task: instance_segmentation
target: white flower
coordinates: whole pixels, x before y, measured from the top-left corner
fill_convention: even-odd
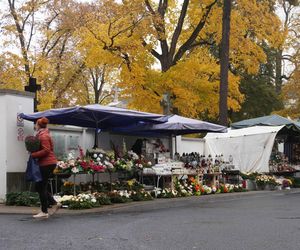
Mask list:
[[[72,159],[68,161],[68,163],[70,167],[74,167],[75,165],[75,161],[76,160]]]
[[[96,160],[96,161],[100,162],[101,158],[100,160],[99,156]]]
[[[176,190],[172,190],[172,194],[175,196],[177,196],[177,191]]]
[[[74,200],[75,199],[73,195],[65,195],[61,197],[59,196],[54,198],[59,202],[63,202],[65,201]]]
[[[93,154],[93,158],[97,158],[99,156],[97,154]]]
[[[67,159],[70,160],[75,158],[75,153],[73,151],[69,153]]]
[[[210,194],[212,191],[213,190],[209,187],[208,186],[205,190],[207,194]]]
[[[147,164],[147,165],[152,166],[152,162],[150,160]]]
[[[90,200],[92,201],[90,202],[96,203],[96,199],[94,198]]]
[[[98,155],[102,158],[103,156],[103,154]]]
[[[74,167],[71,169],[72,173],[78,173],[79,171],[80,170],[76,167]]]

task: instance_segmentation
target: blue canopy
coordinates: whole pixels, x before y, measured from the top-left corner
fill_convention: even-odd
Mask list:
[[[167,119],[164,115],[143,112],[113,107],[105,106],[97,104],[92,104],[94,105],[78,106],[68,108],[52,109],[45,111],[35,113],[31,114],[19,114],[23,119],[31,121],[35,121],[41,117],[45,117],[49,119],[50,123],[54,124],[67,125],[73,125],[77,126],[93,128],[104,129],[108,130],[114,127],[119,127],[128,126],[132,124],[138,123],[140,121],[151,123],[162,123],[167,121]]]
[[[126,127],[113,128],[112,131],[115,132],[132,134],[141,135],[170,135],[179,135],[196,133],[213,132],[218,132],[222,133],[227,132],[227,128],[223,126],[199,120],[184,117],[176,115],[166,116],[168,117],[168,121],[164,123],[158,124],[152,124],[141,122],[137,125],[133,125]]]

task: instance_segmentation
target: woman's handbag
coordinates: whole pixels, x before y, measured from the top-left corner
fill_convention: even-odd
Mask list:
[[[37,159],[32,158],[32,156],[30,156],[27,163],[26,176],[26,181],[34,182],[38,182],[42,181],[42,178],[40,170]]]

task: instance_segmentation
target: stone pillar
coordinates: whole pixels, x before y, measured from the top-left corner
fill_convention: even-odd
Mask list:
[[[23,121],[18,118],[18,113],[33,113],[33,106],[34,94],[27,92],[3,89],[0,89],[0,116],[1,114],[0,130],[0,201],[5,199],[5,195],[7,192],[24,190],[26,185],[24,176],[28,155],[24,145],[24,138],[28,135],[33,134],[33,123],[28,121]]]

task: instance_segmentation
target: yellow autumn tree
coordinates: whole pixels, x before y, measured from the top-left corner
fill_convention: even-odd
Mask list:
[[[181,4],[175,1],[144,1],[147,13],[146,20],[143,24],[144,30],[147,26],[148,34],[140,34],[146,51],[156,59],[160,65],[160,72],[155,73],[149,65],[143,69],[143,63],[133,59],[132,64],[136,63],[131,72],[123,73],[122,86],[128,98],[132,107],[149,110],[160,111],[159,102],[163,93],[167,91],[171,92],[173,97],[173,104],[183,114],[196,117],[204,111],[212,116],[216,116],[218,112],[218,84],[219,78],[218,53],[221,37],[221,28],[222,6],[216,1],[185,1]],[[277,47],[280,42],[280,34],[277,30],[281,22],[270,8],[268,1],[241,0],[236,2],[233,9],[230,62],[231,62],[230,89],[228,100],[229,108],[237,111],[243,98],[239,91],[239,79],[243,72],[254,74],[258,72],[260,64],[266,60],[266,56],[260,45],[263,41],[267,41],[271,46]]]
[[[284,116],[288,116],[294,119],[299,119],[300,115],[299,109],[300,105],[300,90],[299,86],[300,66],[300,44],[299,40],[300,28],[300,2],[297,0],[278,0],[279,6],[283,15],[283,20],[282,31],[284,34],[284,40],[280,48],[277,53],[277,57],[276,58],[279,63],[278,68],[278,72],[276,79],[276,86],[278,90],[281,90],[281,97],[284,104],[284,108],[276,113]]]
[[[9,0],[3,15],[3,46],[13,49],[4,50],[0,57],[0,61],[4,62],[0,73],[2,77],[1,83],[1,87],[5,88],[24,89],[29,77],[35,77],[42,86],[42,90],[38,92],[39,110],[70,105],[75,104],[82,95],[86,95],[86,91],[81,88],[81,83],[84,66],[81,57],[75,50],[77,41],[73,37],[75,18],[70,21],[69,17],[74,13],[69,10],[77,9],[78,5],[71,0],[61,1],[51,1],[29,0],[20,2]]]
[[[299,119],[300,115],[300,80],[299,82],[300,76],[300,72],[299,67],[298,69],[294,71],[294,73],[292,77],[287,84],[284,85],[282,89],[282,94],[281,94],[284,101],[285,109],[282,110],[278,112],[275,112],[283,116],[288,116],[292,118],[293,119]]]

